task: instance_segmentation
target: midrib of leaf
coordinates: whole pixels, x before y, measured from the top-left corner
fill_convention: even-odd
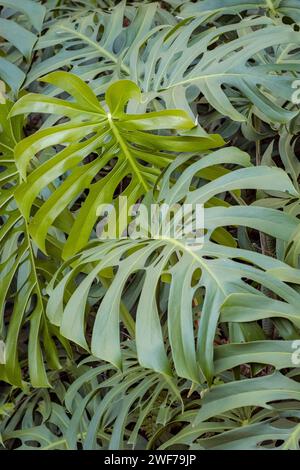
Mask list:
[[[108,121],[113,134],[120,146],[125,156],[141,184],[145,191],[147,192],[150,188],[149,186],[143,177],[141,172],[136,165],[134,157],[133,158],[131,154],[119,131],[113,122],[113,120],[110,114],[108,114]]]
[[[110,60],[116,64],[119,62],[118,58],[114,55],[98,44],[97,42],[93,41],[89,38],[83,34],[77,31],[72,29],[65,26],[63,26],[60,28],[66,31],[67,31],[80,38],[84,41],[92,46],[97,50],[103,55],[110,59]],[[120,64],[121,69],[123,69],[129,76],[130,74],[130,70],[122,61]]]

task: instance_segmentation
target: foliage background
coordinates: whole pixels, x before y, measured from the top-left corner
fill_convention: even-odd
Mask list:
[[[96,0],[0,0],[0,160],[0,249],[0,444],[3,449],[300,449],[300,391],[297,344],[300,326],[299,126],[300,8],[299,0],[215,0],[148,2]],[[132,202],[205,203],[205,247],[192,253],[186,244],[169,239],[99,241],[96,236],[97,205],[115,202],[124,194]]]

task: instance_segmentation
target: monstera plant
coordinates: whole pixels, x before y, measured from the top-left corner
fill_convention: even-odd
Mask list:
[[[53,0],[0,1],[1,58],[0,65],[0,448],[59,450],[141,449],[146,450],[299,449],[300,435],[300,319],[299,128],[299,31],[300,5],[294,0],[260,1],[200,1],[133,2]],[[158,226],[168,230],[152,232],[147,224],[153,221],[153,208],[159,208]],[[191,211],[182,223],[181,210],[188,207]],[[195,207],[201,211],[201,226],[197,226]]]

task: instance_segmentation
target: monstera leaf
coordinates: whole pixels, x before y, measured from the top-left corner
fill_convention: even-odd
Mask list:
[[[182,201],[186,204],[205,204],[204,219],[205,233],[203,246],[190,246],[186,237],[162,236],[146,239],[126,239],[96,242],[75,258],[71,258],[54,279],[47,311],[50,321],[59,326],[62,334],[88,350],[85,334],[85,312],[86,300],[93,283],[110,270],[111,283],[99,307],[94,324],[91,342],[91,350],[94,355],[121,367],[122,363],[119,334],[119,320],[120,304],[125,288],[134,281],[136,273],[143,273],[136,298],[136,339],[138,358],[142,365],[170,375],[170,367],[166,353],[161,324],[160,305],[157,300],[158,293],[162,294],[163,284],[167,283],[167,328],[176,373],[195,382],[201,381],[201,373],[210,383],[214,375],[213,345],[222,305],[229,295],[244,295],[249,303],[240,306],[238,322],[243,321],[243,313],[249,322],[248,313],[261,300],[261,311],[258,317],[253,313],[253,321],[264,315],[277,317],[277,301],[268,298],[254,286],[263,285],[282,298],[285,308],[293,313],[287,318],[299,327],[297,303],[300,294],[284,281],[299,284],[299,272],[280,261],[251,251],[213,242],[212,237],[219,227],[242,226],[254,228],[282,240],[289,240],[298,224],[296,218],[272,209],[243,206],[225,207],[214,199],[220,192],[244,189],[270,189],[297,194],[286,174],[282,170],[266,167],[242,168],[220,177],[197,188],[191,186],[193,177],[214,164],[229,163],[242,166],[249,166],[249,156],[235,148],[227,148],[213,153],[190,165],[181,175],[173,186],[168,185],[172,174],[179,170],[186,157],[181,157],[173,162],[165,172],[157,200],[171,206]],[[71,295],[65,291],[71,279],[75,279],[79,272],[89,272]],[[195,305],[200,316],[199,327],[194,331]],[[269,314],[269,304],[275,308]],[[232,342],[236,338],[233,327]],[[65,306],[64,298],[69,299]],[[229,321],[235,320],[232,314]]]
[[[120,81],[110,86],[105,95],[106,111],[90,88],[80,78],[65,72],[55,72],[42,79],[68,92],[75,101],[69,101],[36,94],[25,95],[16,103],[11,112],[11,116],[23,113],[37,112],[57,114],[57,122],[63,116],[68,117],[68,121],[41,130],[23,140],[15,147],[15,160],[21,175],[25,182],[21,184],[16,192],[16,198],[25,218],[29,220],[34,202],[41,191],[57,178],[63,177],[62,183],[41,206],[30,221],[29,230],[38,247],[45,252],[45,239],[47,233],[60,213],[88,190],[88,195],[82,203],[70,231],[63,253],[65,257],[72,255],[84,246],[88,240],[98,218],[97,209],[102,204],[112,203],[117,186],[124,184],[125,188],[120,194],[128,198],[128,203],[133,204],[153,186],[162,169],[174,159],[177,152],[199,151],[220,146],[225,142],[219,135],[194,136],[184,135],[180,136],[163,133],[162,130],[189,130],[195,128],[195,123],[182,110],[167,110],[142,114],[127,114],[123,111],[129,99],[142,100],[139,88],[131,81]],[[26,176],[31,159],[43,149],[63,144],[63,149]],[[94,156],[88,164],[83,160],[93,153]],[[110,171],[105,170],[113,159]],[[160,131],[159,135],[148,131]]]

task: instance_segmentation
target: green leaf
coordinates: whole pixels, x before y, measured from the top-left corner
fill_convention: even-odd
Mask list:
[[[241,225],[261,230],[279,239],[288,240],[298,223],[297,219],[275,210],[263,208],[261,212],[246,206],[219,206],[217,197],[212,208],[209,204],[204,213],[205,233],[203,246],[190,246],[186,238],[168,235],[137,240],[129,239],[111,240],[94,242],[77,257],[69,260],[70,271],[63,276],[59,271],[51,287],[47,313],[66,337],[86,348],[84,312],[84,306],[92,285],[107,268],[117,269],[112,281],[98,309],[93,329],[91,348],[93,354],[119,367],[122,363],[119,327],[120,305],[125,287],[137,273],[144,273],[138,293],[136,316],[136,340],[138,356],[141,365],[168,375],[170,371],[162,331],[162,319],[156,295],[161,289],[161,282],[168,275],[171,289],[167,293],[167,320],[168,334],[176,373],[195,382],[201,381],[201,373],[210,383],[215,373],[213,356],[214,352],[213,345],[222,304],[235,295],[257,298],[276,306],[278,301],[265,297],[254,285],[263,285],[284,299],[288,308],[292,309],[294,304],[299,301],[299,293],[283,281],[286,276],[300,276],[298,271],[275,259],[250,251],[215,243],[210,239],[218,227]],[[163,202],[171,205],[183,200],[185,204],[208,203],[222,191],[251,188],[276,187],[280,191],[296,192],[284,171],[266,167],[254,167],[238,169],[190,190],[192,179],[204,169],[212,165],[230,162],[237,165],[249,165],[248,155],[234,148],[227,148],[212,153],[187,166],[173,186],[169,185],[171,175],[187,161],[187,157],[180,157],[172,163],[164,173],[156,202]],[[89,265],[88,273],[65,304],[63,297],[66,287],[79,272],[86,272]],[[204,300],[199,305],[200,320],[198,328],[194,328],[193,304],[197,292],[201,287]],[[239,319],[252,308],[249,303],[240,310]],[[200,279],[194,283],[195,273],[200,270]],[[228,319],[221,316],[221,321],[231,321],[232,316]],[[271,270],[277,270],[277,276],[273,275]],[[195,345],[194,335],[198,337]]]
[[[5,340],[6,358],[5,364],[0,365],[0,379],[20,387],[23,381],[21,363],[25,360],[28,365],[31,383],[37,387],[48,387],[49,383],[47,379],[43,353],[41,347],[41,334],[54,334],[47,331],[52,328],[45,315],[45,305],[43,297],[43,290],[46,282],[43,262],[39,262],[35,254],[35,248],[31,241],[26,222],[20,212],[15,200],[15,194],[20,180],[20,176],[13,160],[13,149],[22,132],[23,117],[9,119],[8,114],[12,106],[11,102],[7,100],[5,104],[0,104],[0,126],[2,131],[0,135],[0,159],[1,171],[0,175],[1,193],[1,204],[0,215],[1,219],[0,236],[0,246],[1,250],[0,263],[1,267],[0,280],[1,284],[0,305],[0,335]],[[51,265],[52,273],[60,265],[55,263]],[[53,355],[57,358],[57,352],[54,347]],[[58,358],[55,365],[59,366]],[[13,300],[13,307],[10,306]],[[53,342],[52,336],[50,342]]]
[[[0,0],[0,6],[4,7],[1,12],[0,22],[1,38],[8,42],[3,47],[3,51],[6,51],[5,56],[0,58],[0,76],[10,87],[14,95],[17,95],[18,91],[22,85],[26,77],[24,70],[28,66],[20,63],[22,63],[22,55],[29,64],[33,48],[37,40],[37,36],[35,33],[40,31],[42,27],[44,18],[46,11],[45,7],[39,3],[31,0],[22,0],[22,2],[15,0]],[[6,18],[4,13],[6,8],[14,10],[14,15],[10,11],[9,19]],[[15,53],[14,48],[21,53],[21,57]],[[31,32],[33,26],[35,32]]]

